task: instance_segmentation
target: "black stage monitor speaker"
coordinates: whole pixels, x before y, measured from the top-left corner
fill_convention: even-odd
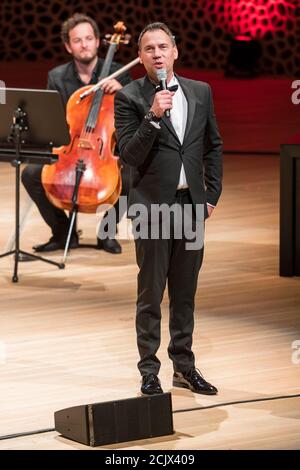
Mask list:
[[[151,396],[144,396],[114,401],[90,404],[77,406],[57,411],[54,415],[56,431],[67,438],[91,446],[98,446],[149,438],[173,434],[172,402],[170,392]]]

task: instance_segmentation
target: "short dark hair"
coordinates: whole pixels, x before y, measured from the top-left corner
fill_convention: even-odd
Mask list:
[[[142,38],[146,32],[150,31],[161,30],[165,32],[170,38],[173,46],[176,46],[175,36],[174,36],[169,28],[165,23],[159,22],[155,22],[147,25],[142,31],[139,36],[138,41],[138,48],[140,49],[141,42]]]
[[[74,15],[69,18],[62,24],[61,33],[61,38],[64,44],[65,43],[69,43],[69,32],[79,24],[84,23],[89,23],[92,27],[96,38],[100,38],[100,34],[99,29],[97,24],[92,18],[87,15],[79,13],[75,13]]]

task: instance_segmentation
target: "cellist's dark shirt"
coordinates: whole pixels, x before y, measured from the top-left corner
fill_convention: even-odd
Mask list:
[[[51,90],[56,90],[61,94],[63,101],[65,107],[69,98],[76,90],[88,84],[82,82],[75,65],[74,60],[65,64],[56,67],[49,71],[47,88]],[[98,82],[104,61],[103,59],[99,58],[92,75],[92,78],[89,84],[95,84]],[[123,86],[131,82],[131,77],[127,71],[115,79]],[[110,74],[121,68],[123,66],[113,61],[110,70]]]

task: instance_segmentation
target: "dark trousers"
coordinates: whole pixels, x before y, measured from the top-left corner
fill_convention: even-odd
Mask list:
[[[197,285],[198,275],[203,259],[203,249],[186,250],[186,238],[174,239],[174,231],[170,230],[171,235],[169,239],[145,239],[137,238],[135,242],[137,263],[139,267],[136,325],[138,350],[140,355],[138,366],[141,375],[146,375],[150,373],[158,374],[160,367],[160,362],[156,354],[160,345],[161,331],[161,304],[165,288],[168,282],[169,306],[169,322],[170,340],[168,348],[168,354],[173,363],[174,370],[184,372],[195,366],[195,359],[192,349],[192,338],[194,326],[194,301]],[[176,202],[182,206],[192,203],[188,191],[176,193]]]
[[[22,173],[22,182],[29,195],[35,203],[42,217],[48,226],[51,228],[52,234],[55,238],[65,238],[68,232],[69,226],[69,219],[64,211],[54,206],[48,199],[41,181],[41,174],[43,166],[41,165],[33,164],[25,167]],[[128,167],[122,167],[122,195],[127,195],[129,190],[129,180]],[[114,207],[116,211],[116,223],[117,225],[123,214],[119,214],[118,205],[118,201]],[[115,226],[115,230],[110,231],[110,237],[114,236],[117,229]],[[105,215],[101,224],[106,225]]]

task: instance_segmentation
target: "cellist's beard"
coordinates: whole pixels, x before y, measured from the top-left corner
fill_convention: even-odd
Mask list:
[[[93,62],[96,56],[92,56],[94,57],[89,57],[77,59],[78,62],[84,65],[88,65],[92,62]]]

